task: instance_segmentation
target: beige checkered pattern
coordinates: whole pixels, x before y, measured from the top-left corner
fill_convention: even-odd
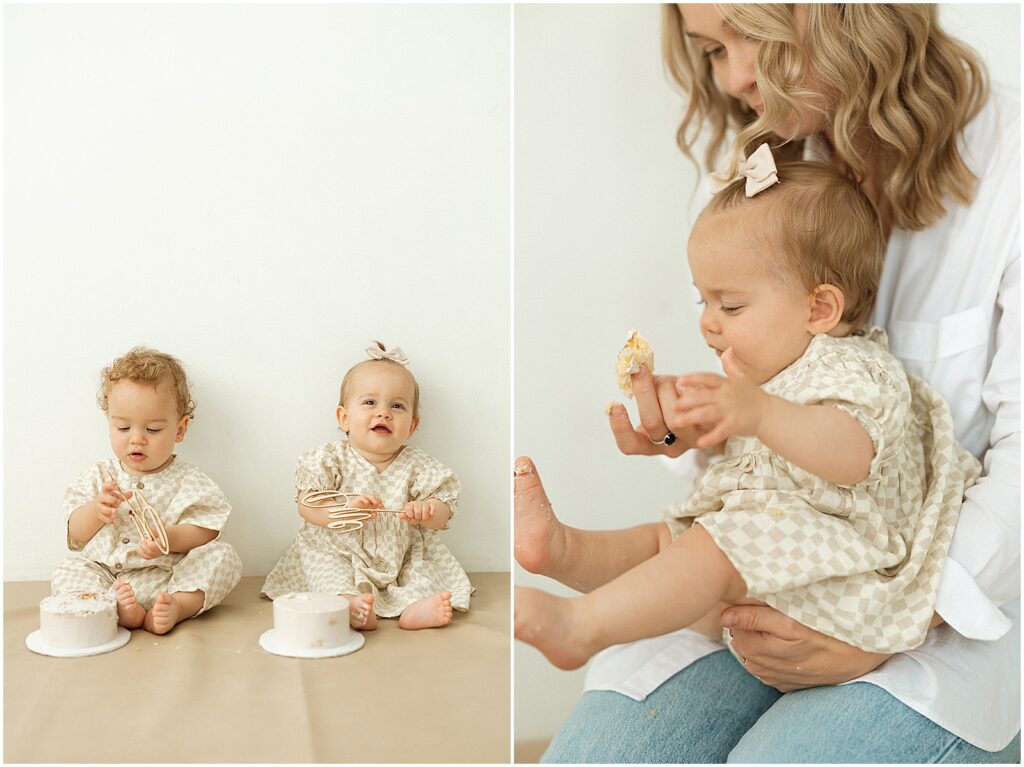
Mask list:
[[[147,560],[137,554],[140,536],[122,504],[114,524],[103,526],[92,539],[84,544],[67,535],[68,548],[77,553],[57,567],[52,580],[53,594],[71,591],[104,591],[121,575],[132,585],[139,603],[149,610],[157,593],[202,590],[206,596],[202,612],[222,601],[241,578],[241,561],[232,546],[217,539],[184,554],[174,553]],[[220,531],[232,510],[223,493],[211,479],[197,468],[176,458],[169,466],[157,473],[141,475],[127,472],[115,458],[97,463],[84,472],[64,491],[63,505],[65,520],[77,508],[93,500],[99,492],[104,479],[102,468],[113,473],[122,489],[140,491],[166,525],[189,524]]]
[[[105,592],[122,576],[133,588],[137,602],[147,610],[151,609],[158,594],[162,592],[170,593],[204,591],[205,599],[200,614],[220,603],[237,584],[241,576],[242,566],[240,559],[232,546],[224,542],[216,540],[185,553],[174,568],[152,566],[119,572],[108,566],[77,555],[68,558],[58,567],[52,578],[52,594],[57,594],[76,591]]]
[[[466,612],[473,589],[463,568],[443,543],[438,532],[409,524],[394,514],[381,514],[356,531],[342,533],[304,521],[293,543],[268,576],[260,592],[271,599],[292,591],[316,591],[345,594],[368,590],[375,594],[375,612],[382,617],[396,617],[410,604],[443,591],[451,591],[453,608]],[[300,456],[296,471],[296,491],[333,490],[380,496],[386,508],[402,508],[410,501],[437,497],[456,512],[460,484],[453,472],[415,446],[407,445],[389,467],[380,473],[345,440],[326,444]]]
[[[865,335],[843,338],[816,335],[802,357],[762,387],[767,392],[804,405],[827,405],[841,408],[856,417],[872,438],[876,453],[867,478],[853,487],[831,484],[795,466],[752,437],[728,439],[724,461],[712,465],[698,483],[689,501],[668,511],[668,523],[675,537],[697,518],[743,576],[752,597],[760,599],[803,624],[867,651],[892,653],[914,648],[923,641],[933,610],[941,570],[964,493],[980,474],[980,463],[956,442],[948,406],[923,380],[906,374],[897,360],[888,353],[884,331],[873,327]]]

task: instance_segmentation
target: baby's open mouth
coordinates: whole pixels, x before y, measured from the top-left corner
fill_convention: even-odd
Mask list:
[[[378,424],[372,428],[372,431],[379,434],[390,434],[391,432],[390,428],[383,424]]]
[[[129,458],[135,461],[140,461],[145,459],[145,454],[139,451],[134,451],[129,454]]]

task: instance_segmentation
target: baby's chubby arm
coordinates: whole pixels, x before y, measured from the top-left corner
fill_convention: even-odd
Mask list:
[[[122,502],[122,498],[115,494],[115,485],[110,482],[103,482],[100,491],[93,500],[75,509],[71,514],[68,521],[68,532],[74,540],[84,544],[91,540],[103,526],[115,523],[117,510]],[[126,491],[123,495],[127,498],[132,496],[131,491]]]
[[[800,405],[767,393],[736,369],[731,360],[730,349],[721,357],[727,378],[706,372],[680,377],[678,385],[680,396],[675,406],[682,424],[707,424],[713,427],[697,441],[697,447],[711,447],[734,435],[754,436],[791,463],[832,483],[853,486],[867,477],[874,454],[874,446],[867,432],[853,416],[838,408],[821,405]]]
[[[190,524],[165,525],[168,540],[170,553],[186,553],[213,540],[219,535],[219,531]],[[156,541],[142,541],[137,550],[138,554],[144,559],[152,559],[164,555]]]
[[[308,507],[303,502],[307,496],[316,491],[309,490],[299,493],[297,503],[298,512],[301,517],[312,524],[325,527],[331,520],[328,516],[331,510],[327,508]],[[361,495],[348,504],[353,507],[370,511],[383,508],[383,501],[379,496]]]
[[[434,496],[422,501],[409,501],[399,518],[406,520],[411,524],[434,530],[444,529],[451,517],[451,511],[447,504]]]

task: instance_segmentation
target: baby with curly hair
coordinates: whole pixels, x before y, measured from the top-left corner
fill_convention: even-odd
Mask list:
[[[52,594],[115,591],[119,624],[129,629],[143,628],[155,634],[165,634],[181,621],[205,612],[222,601],[241,578],[241,561],[232,546],[218,539],[232,509],[220,488],[205,473],[176,457],[173,446],[183,441],[195,409],[184,367],[175,357],[144,347],[135,347],[102,371],[98,403],[106,416],[114,457],[99,461],[85,471],[64,491],[63,504],[67,525],[67,545],[74,554],[57,567],[52,579]],[[129,504],[133,499],[152,508],[166,532],[166,550],[149,521],[152,535],[145,535],[130,517]]]

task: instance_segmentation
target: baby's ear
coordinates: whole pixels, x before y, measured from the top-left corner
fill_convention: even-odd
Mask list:
[[[420,419],[418,415],[412,418],[412,426],[409,434],[410,438],[416,431],[420,423]]]
[[[347,434],[349,430],[347,412],[343,406],[339,405],[336,410],[336,418],[341,429]]]
[[[190,416],[183,416],[178,424],[175,438],[175,442],[182,442],[187,431],[190,421]]]
[[[808,298],[809,304],[808,332],[814,335],[830,332],[841,322],[845,304],[845,300],[842,290],[834,285],[828,283],[819,285],[811,291]]]

